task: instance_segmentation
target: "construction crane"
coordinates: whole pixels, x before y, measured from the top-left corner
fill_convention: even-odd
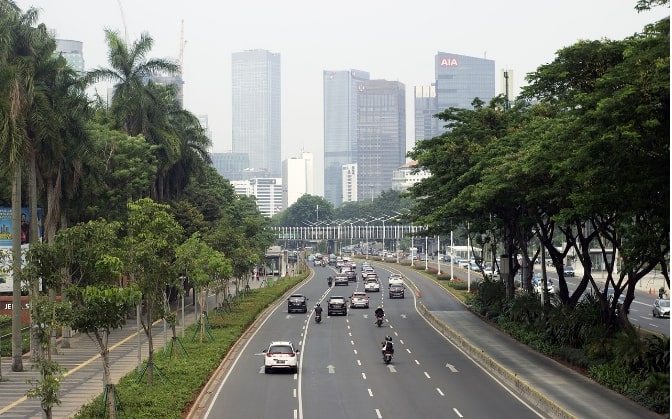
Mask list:
[[[127,46],[128,44],[128,40],[127,27],[122,5],[121,0],[117,0],[122,20],[122,22],[124,26],[124,42]]]
[[[184,56],[184,49],[186,44],[186,40],[184,38],[184,19],[182,19],[181,22],[181,26],[180,39],[178,59],[179,72],[180,80],[184,80],[183,76]]]

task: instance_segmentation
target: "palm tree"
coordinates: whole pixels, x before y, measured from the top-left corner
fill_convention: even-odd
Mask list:
[[[163,155],[157,156],[164,166],[159,168],[159,175],[177,160],[179,149],[179,141],[173,134],[166,119],[166,105],[154,84],[150,82],[153,75],[176,75],[179,69],[178,65],[168,60],[146,58],[153,44],[153,40],[147,33],[143,33],[138,41],[134,42],[130,49],[116,31],[106,30],[105,34],[109,50],[108,55],[110,68],[99,68],[91,71],[84,77],[88,84],[103,81],[108,81],[114,83],[111,110],[119,127],[132,137],[142,133],[148,142],[160,145],[159,150]],[[159,193],[155,182],[152,194],[155,199]]]
[[[27,132],[27,116],[32,104],[33,86],[36,57],[34,47],[36,40],[41,39],[46,31],[43,27],[36,30],[33,26],[37,19],[37,9],[31,8],[23,14],[12,1],[0,0],[0,73],[0,155],[5,156],[7,164],[12,172],[12,226],[20,226],[22,172],[26,155],[30,149]],[[13,307],[21,307],[21,283],[20,279],[21,261],[21,243],[19,234],[12,234],[12,269],[14,281],[13,286]],[[23,371],[21,339],[21,310],[12,310],[12,371]]]

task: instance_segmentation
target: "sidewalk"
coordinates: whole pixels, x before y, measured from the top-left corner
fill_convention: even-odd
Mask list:
[[[83,405],[87,404],[103,392],[103,380],[102,363],[99,357],[96,343],[85,335],[77,334],[70,339],[71,348],[61,348],[58,343],[58,354],[52,355],[52,360],[67,370],[61,383],[60,393],[61,405],[53,408],[53,419],[64,419],[73,417]],[[2,381],[0,381],[0,419],[42,419],[43,415],[39,399],[27,399],[24,394],[33,387],[26,381],[39,379],[39,372],[31,369],[32,364],[28,358],[24,356],[23,363],[24,372],[11,372],[11,357],[2,357]],[[144,330],[137,334],[136,319],[128,319],[126,326],[111,333],[109,339],[111,374],[114,383],[138,366],[138,346],[140,341],[140,350],[143,361],[148,355],[148,347]],[[172,332],[168,327],[164,334],[164,321],[158,321],[152,327],[155,350],[160,350],[171,340]],[[177,330],[178,336],[183,337],[184,329],[197,321],[192,302],[193,290],[189,297],[185,298],[185,316],[184,325],[180,325]],[[266,285],[266,281],[253,279],[249,281],[250,289]],[[179,300],[176,304],[171,304],[172,308],[178,310],[178,319],[181,319],[181,304]],[[207,304],[209,309],[215,306],[215,295],[210,295]],[[230,293],[235,293],[235,284],[229,284]]]

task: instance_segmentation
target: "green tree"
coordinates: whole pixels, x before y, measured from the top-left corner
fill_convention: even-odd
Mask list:
[[[32,8],[23,14],[12,2],[0,1],[0,34],[3,41],[0,46],[0,154],[6,159],[4,163],[11,170],[12,188],[12,225],[20,226],[22,174],[30,145],[27,130],[27,116],[32,105],[36,58],[37,51],[33,48],[35,43],[39,44],[46,32],[43,26],[38,29],[33,27],[38,15],[37,10]],[[20,310],[13,310],[12,325],[12,371],[23,371],[21,341],[21,323]],[[13,295],[13,307],[20,307],[21,285],[20,277],[21,267],[21,246],[19,234],[13,234],[12,243],[13,276],[14,280]]]
[[[199,307],[205,308],[205,301],[212,286],[219,280],[230,277],[232,271],[231,260],[225,257],[222,253],[217,251],[212,248],[200,238],[198,234],[195,234],[179,246],[176,251],[176,264],[194,286],[194,292],[198,295]],[[202,344],[205,331],[205,321],[200,321],[199,340]]]
[[[125,227],[126,231],[125,244],[127,251],[125,258],[125,265],[131,281],[137,284],[143,296],[144,314],[142,325],[148,340],[148,384],[153,385],[154,361],[154,346],[152,332],[152,322],[166,315],[165,290],[166,286],[177,286],[180,271],[174,263],[176,250],[183,236],[182,228],[169,213],[167,205],[157,203],[148,198],[144,198],[128,204],[129,212]]]
[[[163,187],[162,180],[168,169],[179,159],[179,147],[180,141],[175,132],[170,126],[168,114],[174,98],[166,89],[151,82],[151,77],[158,74],[175,75],[179,69],[178,64],[162,59],[147,59],[153,45],[153,38],[145,33],[129,48],[116,31],[106,30],[105,35],[109,50],[109,68],[99,68],[88,72],[84,79],[87,84],[103,81],[108,81],[114,83],[112,103],[110,111],[119,127],[132,137],[142,133],[147,141],[158,146],[154,151],[159,164],[157,174],[152,190],[152,197],[162,199],[161,191]]]

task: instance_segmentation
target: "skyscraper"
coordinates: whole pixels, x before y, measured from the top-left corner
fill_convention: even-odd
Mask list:
[[[377,80],[370,80],[359,83],[357,107],[358,118],[357,171],[357,195],[359,200],[373,199],[383,192],[391,189],[393,172],[404,163],[406,151],[405,87],[403,83],[397,81]]]
[[[489,102],[495,95],[495,61],[491,60],[460,55],[452,53],[438,52],[435,57],[436,93],[439,113],[450,107],[466,109],[472,109],[472,101],[477,97],[485,103]]]
[[[473,109],[472,101],[477,97],[485,103],[489,102],[495,95],[495,74],[494,61],[451,53],[439,52],[435,55],[435,82],[428,86],[415,86],[415,142],[435,137],[446,131],[444,122],[432,116],[436,114],[442,112],[451,107],[466,109]]]
[[[237,153],[245,153],[249,155],[251,168],[266,170],[271,177],[281,177],[281,90],[280,55],[264,50],[250,50],[232,54],[232,152]]]
[[[429,139],[439,135],[442,131],[441,121],[433,116],[438,112],[435,83],[428,86],[416,86],[414,103],[415,107],[415,142],[426,139]]]
[[[313,154],[308,152],[303,152],[301,158],[290,158],[283,161],[283,176],[282,180],[283,190],[283,202],[282,209],[288,208],[292,205],[305,194],[314,195],[313,187],[314,183],[313,179],[314,175],[313,168]]]
[[[56,54],[61,54],[66,60],[70,67],[79,73],[83,73],[85,69],[83,54],[83,43],[80,41],[60,39],[56,39]]]
[[[344,200],[343,193],[342,165],[356,163],[358,158],[357,153],[357,96],[359,83],[369,79],[369,72],[351,69],[344,71],[323,71],[324,131],[324,197],[335,206],[339,206]]]

